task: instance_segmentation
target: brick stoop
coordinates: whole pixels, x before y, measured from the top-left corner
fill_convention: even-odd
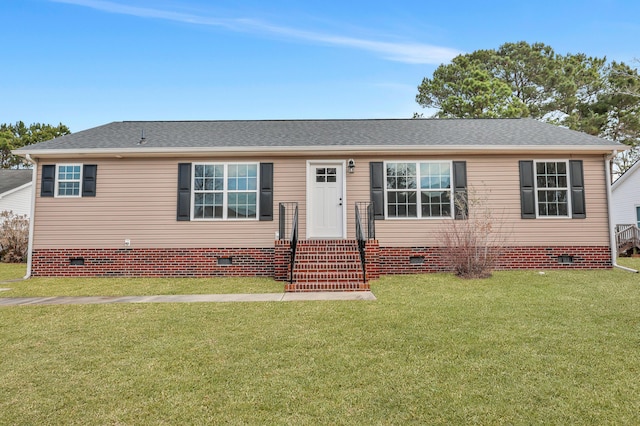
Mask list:
[[[370,290],[369,282],[364,282],[362,266],[356,240],[302,240],[298,242],[292,283],[286,285],[285,290],[289,292],[322,291],[366,291]]]

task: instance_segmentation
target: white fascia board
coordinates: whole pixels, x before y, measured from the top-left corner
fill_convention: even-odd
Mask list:
[[[13,153],[23,156],[28,154],[35,158],[106,157],[116,158],[133,157],[160,157],[220,155],[239,156],[271,155],[286,156],[335,153],[354,154],[419,153],[447,154],[514,153],[573,153],[608,154],[615,150],[625,149],[619,145],[612,144],[595,146],[539,145],[505,146],[488,145],[476,146],[452,145],[432,145],[426,146],[406,145],[370,146],[364,145],[352,146],[287,146],[267,147],[263,146],[245,147],[159,148],[146,147],[142,148],[76,149],[55,149],[20,151]]]

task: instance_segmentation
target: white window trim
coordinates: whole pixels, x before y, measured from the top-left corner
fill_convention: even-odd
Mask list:
[[[61,198],[78,198],[82,197],[83,170],[83,163],[61,163],[56,165],[55,172],[55,182],[54,197]],[[61,182],[79,182],[79,190],[77,195],[59,195],[59,186],[60,182],[59,175],[59,169],[61,166],[68,167],[79,167],[80,171],[80,176],[78,180],[74,179],[70,180],[64,180]]]
[[[260,216],[259,208],[260,206],[260,162],[193,162],[191,169],[190,217],[190,221],[258,221]],[[223,218],[204,218],[194,217],[195,205],[194,207],[195,193],[194,183],[195,181],[195,170],[197,165],[223,165],[224,169],[223,178]],[[256,218],[228,218],[228,165],[255,165],[257,170],[256,175],[256,190],[234,190],[231,192],[243,192],[250,193],[255,192],[256,196]]]
[[[405,160],[388,160],[383,162],[384,172],[384,212],[385,220],[443,220],[454,219],[455,216],[454,203],[453,160],[428,160],[424,159],[416,160]],[[417,196],[417,217],[394,217],[388,215],[388,199],[387,176],[387,163],[413,163],[417,165],[416,170],[417,186],[416,190]],[[419,165],[422,163],[429,163],[448,164],[450,172],[450,187],[448,190],[450,193],[450,207],[451,215],[434,217],[432,216],[422,217],[421,199],[420,194],[421,190],[420,185],[420,169]]]
[[[570,165],[568,159],[547,159],[543,160],[534,160],[534,184],[535,206],[536,219],[572,219],[572,213],[571,186]],[[565,189],[567,193],[567,215],[558,215],[554,216],[548,215],[539,215],[538,195],[537,176],[537,163],[547,163],[549,162],[561,163],[559,162],[566,163],[567,186]],[[541,190],[546,190],[546,188],[542,188]]]
[[[640,228],[640,217],[639,219],[640,211],[640,205],[635,205],[635,207],[634,211],[636,220],[635,219],[636,226]]]

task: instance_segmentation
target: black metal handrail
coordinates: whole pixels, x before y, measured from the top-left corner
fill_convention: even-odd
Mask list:
[[[367,235],[369,240],[374,240],[376,239],[375,230],[375,219],[374,206],[373,202],[369,203],[368,202],[367,211]]]
[[[296,202],[294,212],[291,232],[290,245],[290,273],[289,282],[293,284],[293,277],[295,262],[296,252],[298,240],[298,207]]]
[[[293,275],[298,238],[298,202],[283,202],[279,204],[279,225],[278,238],[281,240],[288,240],[290,245],[289,274],[289,282],[293,283]]]
[[[355,202],[355,220],[356,238],[363,271],[363,279],[366,284],[366,256],[365,249],[367,240],[375,239],[375,221],[372,203],[366,202]],[[364,210],[366,217],[364,222],[362,219],[361,210]],[[363,228],[363,223],[366,223],[366,232]]]
[[[375,233],[375,225],[374,206],[372,202],[356,202],[356,236],[358,239],[358,232],[362,233],[361,234],[361,238],[365,240],[373,240],[376,238]],[[358,226],[360,226],[360,231],[358,231]]]
[[[279,221],[278,240],[287,240],[291,236],[291,232],[293,223],[294,216],[298,203],[296,202],[280,202],[279,205]]]

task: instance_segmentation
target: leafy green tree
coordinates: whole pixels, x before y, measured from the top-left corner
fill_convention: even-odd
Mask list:
[[[48,124],[34,123],[27,127],[22,121],[12,124],[0,124],[0,169],[27,167],[27,163],[19,157],[11,154],[11,150],[63,136],[71,133],[68,127],[60,123],[56,127]]]
[[[613,163],[618,173],[623,172],[632,166],[636,161],[640,160],[640,76],[637,70],[623,63],[612,62],[608,68],[606,74],[607,90],[599,99],[607,118],[601,127],[601,136],[629,145],[631,149],[620,154]]]
[[[450,64],[441,65],[434,71],[433,78],[424,78],[418,89],[416,100],[420,106],[438,108],[437,117],[519,117],[548,118],[561,124],[580,118],[580,113],[602,87],[600,71],[605,63],[604,59],[592,58],[582,54],[561,56],[555,53],[551,47],[541,43],[529,44],[524,42],[502,44],[498,50],[480,50],[455,57]],[[469,88],[474,90],[470,96]]]
[[[15,138],[12,132],[8,130],[1,130],[2,128],[0,126],[0,168],[10,168],[14,163],[13,155],[11,154],[11,150],[18,147],[14,146]]]
[[[530,117],[627,144],[636,148],[623,155],[624,159],[618,165],[621,171],[629,167],[629,162],[638,158],[638,141],[640,137],[640,78],[636,70],[623,63],[614,62],[607,64],[606,58],[590,57],[582,53],[562,55],[555,53],[551,47],[541,43],[504,43],[496,50],[480,50],[455,57],[449,64],[440,65],[434,72],[432,78],[424,78],[418,89],[416,100],[421,106],[438,109],[435,117],[481,118],[504,117]],[[422,117],[416,113],[415,118]]]
[[[491,75],[507,84],[510,88],[513,96],[519,99],[526,107],[528,111],[527,116],[539,117],[545,114],[551,107],[552,98],[551,93],[554,87],[559,64],[555,53],[551,47],[541,43],[537,43],[530,45],[524,42],[504,43],[497,51],[489,50],[480,51],[482,62]]]
[[[617,77],[621,78],[625,82],[620,89],[619,93],[635,97],[640,97],[640,76],[638,73],[638,67],[640,67],[640,59],[636,58],[632,61],[636,64],[635,68],[621,64],[610,71],[611,73]]]
[[[432,79],[425,78],[418,89],[417,102],[424,107],[431,107],[439,109],[436,117],[447,118],[484,118],[529,116],[529,112],[524,104],[512,93],[508,84],[491,74],[483,61],[492,55],[487,51],[479,51],[469,55],[460,55],[454,59],[450,65],[438,67],[435,71]]]

